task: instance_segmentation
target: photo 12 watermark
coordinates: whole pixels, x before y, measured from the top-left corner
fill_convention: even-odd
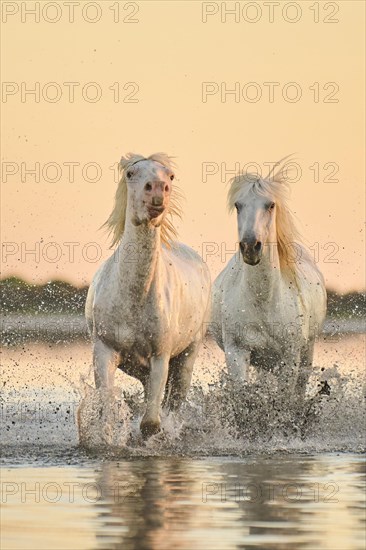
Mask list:
[[[264,161],[261,163],[257,161],[249,161],[243,162],[236,160],[230,162],[224,161],[220,161],[206,160],[201,162],[201,179],[202,183],[207,183],[219,178],[220,182],[226,184],[233,178],[238,177],[245,176],[249,179],[267,178],[269,174],[274,174],[278,165],[278,161]],[[340,179],[340,167],[339,163],[333,160],[312,160],[305,165],[295,160],[286,160],[281,167],[281,180],[289,184],[294,184],[306,178],[306,182],[332,184],[339,183]]]
[[[53,160],[41,162],[37,160],[20,162],[11,160],[5,160],[1,162],[1,179],[4,184],[9,183],[47,183],[54,184],[59,182],[66,183],[78,183],[82,182],[91,183],[96,183],[100,181],[104,178],[111,179],[111,174],[115,184],[119,183],[121,176],[121,170],[118,162],[108,165],[94,161],[82,162],[74,160],[65,160],[60,162]]]
[[[251,81],[246,82],[236,81],[204,81],[201,85],[201,99],[204,104],[209,103],[247,103],[251,104],[262,103],[284,103],[295,104],[300,102],[309,101],[314,103],[337,104],[340,102],[341,91],[338,83],[333,81],[323,82],[316,81],[307,83],[303,83],[294,81],[283,82],[275,81],[265,81],[261,82]]]
[[[323,243],[316,241],[305,248],[299,242],[287,242],[285,246],[287,250],[287,259],[290,264],[300,264],[310,256],[314,263],[318,264],[322,263],[327,264],[340,264],[340,259],[339,255],[341,248],[338,243],[331,241]],[[219,260],[221,264],[225,264],[234,256],[236,262],[242,262],[240,244],[237,240],[231,244],[226,241],[219,242],[213,241],[206,241],[202,243],[200,252],[204,262],[208,262],[211,259]],[[278,252],[278,242],[265,242],[263,245],[263,254],[267,254],[269,262],[273,264],[276,260],[276,255]]]
[[[331,2],[326,0],[321,2],[301,1],[303,2],[285,1],[244,1],[218,2],[206,1],[201,3],[201,21],[206,24],[217,22],[223,23],[250,24],[267,23],[274,24],[282,22],[292,25],[304,22],[331,24],[336,24],[340,22],[340,6],[339,2]]]
[[[111,485],[107,485],[94,482],[83,483],[81,482],[70,482],[66,481],[62,483],[51,481],[43,482],[35,482],[35,483],[11,481],[5,481],[0,484],[1,501],[4,505],[19,502],[23,504],[30,503],[45,503],[50,504],[57,503],[62,500],[64,503],[73,504],[82,501],[93,504],[107,499],[115,503],[122,503],[129,499],[139,497],[141,488],[137,483],[122,482],[116,482]]]
[[[55,24],[60,22],[74,24],[82,22],[93,25],[104,21],[111,22],[118,24],[136,24],[140,22],[139,18],[140,14],[141,4],[136,2],[115,1],[111,2],[107,1],[92,2],[84,1],[33,1],[27,0],[25,1],[5,1],[1,2],[1,20],[3,24],[14,22],[19,22],[25,24],[40,23]]]
[[[243,502],[252,503],[277,502],[282,500],[289,503],[294,503],[303,500],[319,503],[339,503],[337,495],[340,490],[339,485],[334,482],[330,481],[325,483],[314,483],[310,484],[292,483],[256,483],[252,482],[242,483],[238,483],[231,485],[221,482],[220,483],[206,482],[202,483],[202,502],[208,504],[218,500],[223,503],[226,502],[233,502],[238,503]]]
[[[101,83],[93,81],[89,82],[68,81],[60,82],[53,81],[45,82],[34,81],[28,82],[3,81],[1,87],[1,99],[2,103],[46,103],[50,104],[67,103],[71,104],[85,102],[83,103],[94,104],[103,101],[107,101],[115,103],[137,104],[140,100],[140,87],[138,83],[130,81],[123,82]]]

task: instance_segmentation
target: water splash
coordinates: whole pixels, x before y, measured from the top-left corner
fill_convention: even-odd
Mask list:
[[[77,412],[77,421],[80,445],[86,448],[121,447],[125,446],[130,434],[130,420],[131,414],[127,402],[121,398],[121,392],[115,388],[110,391],[102,390],[98,390],[86,383],[84,383],[83,396]]]
[[[197,383],[191,390],[187,401],[178,413],[173,414],[167,410],[162,411],[162,431],[144,443],[139,432],[139,424],[144,406],[141,392],[126,398],[131,417],[129,435],[124,430],[123,453],[141,456],[164,456],[174,454],[195,456],[234,455],[238,456],[252,452],[301,451],[350,451],[362,452],[365,448],[362,428],[366,418],[364,399],[359,378],[341,376],[336,365],[329,369],[315,369],[311,386],[314,391],[302,402],[289,400],[278,395],[273,381],[262,376],[260,382],[241,386],[222,381],[210,386],[209,391]],[[330,395],[323,391],[325,387],[330,388]]]
[[[95,450],[118,456],[165,456],[169,455],[192,456],[245,455],[250,453],[346,451],[362,452],[366,447],[363,436],[366,417],[365,410],[365,377],[361,367],[363,359],[364,336],[359,336],[319,345],[317,361],[320,367],[314,368],[306,402],[290,402],[277,394],[275,384],[270,374],[257,378],[253,375],[250,385],[234,386],[225,380],[225,367],[223,358],[215,350],[203,350],[194,373],[194,381],[186,402],[178,413],[173,414],[166,410],[162,410],[162,431],[145,442],[140,435],[139,425],[145,409],[141,384],[120,372],[116,377],[116,387],[112,394],[102,395],[94,389],[89,346],[71,345],[53,348],[40,345],[8,351],[7,362],[2,374],[2,414],[1,431],[2,445],[9,447],[7,453],[17,455],[27,446],[40,446],[46,454],[54,449],[64,449],[65,457],[71,447],[75,453]]]

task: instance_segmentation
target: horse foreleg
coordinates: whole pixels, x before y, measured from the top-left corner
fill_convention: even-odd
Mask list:
[[[106,346],[102,341],[98,340],[94,342],[93,351],[93,360],[95,384],[97,389],[109,390],[113,388],[115,372],[118,365],[119,355],[112,349]]]
[[[300,352],[296,350],[288,350],[284,355],[279,367],[278,386],[278,393],[283,397],[287,399],[292,399],[294,396],[296,385],[297,387],[299,373],[300,363]]]
[[[89,444],[89,439],[92,435],[92,445],[98,444],[95,442],[110,444],[113,440],[113,418],[115,398],[113,392],[114,376],[118,361],[118,355],[111,349],[99,340],[95,340],[93,347],[93,357],[94,375],[96,391],[87,391],[80,404],[77,413],[77,419],[79,431],[80,442]]]
[[[157,357],[152,357],[151,360],[150,377],[148,386],[146,411],[140,424],[141,431],[144,437],[148,437],[160,431],[160,416],[159,412],[161,403],[163,397],[168,375],[169,363],[169,356],[161,356]]]
[[[233,381],[249,382],[250,351],[244,349],[240,349],[237,345],[229,344],[225,344],[225,355],[226,363],[228,371],[229,378]]]
[[[304,399],[306,392],[306,387],[311,373],[313,361],[314,347],[314,339],[308,343],[308,345],[302,349],[300,359],[300,365],[299,372],[295,389],[296,393],[300,399]]]
[[[199,349],[199,342],[194,342],[178,355],[171,359],[169,365],[169,373],[164,402],[172,410],[177,410],[185,399],[188,393],[191,383],[193,368]]]

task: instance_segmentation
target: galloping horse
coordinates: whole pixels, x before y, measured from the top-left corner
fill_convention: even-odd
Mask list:
[[[86,318],[93,341],[93,358],[95,382],[97,389],[107,392],[113,388],[115,371],[118,367],[142,382],[145,392],[146,411],[141,422],[141,431],[145,437],[160,431],[160,405],[164,395],[170,407],[175,410],[185,398],[190,386],[193,367],[208,319],[210,304],[210,276],[207,267],[199,256],[190,248],[176,241],[176,233],[170,217],[174,214],[180,214],[179,194],[173,183],[174,175],[172,160],[162,152],[146,158],[132,153],[121,159],[121,177],[116,194],[114,208],[105,225],[113,234],[113,245],[118,244],[114,253],[101,267],[95,275],[88,294],[86,306]]]
[[[323,277],[303,245],[287,205],[289,187],[286,181],[283,166],[273,176],[269,175],[264,179],[255,174],[240,175],[232,179],[228,197],[229,211],[236,209],[240,252],[236,253],[214,282],[211,333],[220,347],[224,350],[229,376],[235,380],[248,380],[248,369],[250,365],[272,370],[278,373],[279,391],[288,390],[288,395],[304,397],[308,378],[312,367],[314,340],[325,318],[326,306],[326,293]]]

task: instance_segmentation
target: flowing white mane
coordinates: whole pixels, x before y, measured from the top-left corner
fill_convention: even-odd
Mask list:
[[[290,188],[286,176],[285,165],[281,159],[264,179],[256,174],[250,173],[236,176],[230,180],[230,188],[228,194],[228,208],[230,212],[234,209],[236,201],[244,196],[251,191],[258,195],[263,196],[272,197],[276,204],[276,217],[277,247],[281,270],[285,274],[298,281],[298,272],[302,262],[309,262],[311,259],[309,254],[303,245],[301,236],[294,222],[293,215],[288,206]],[[275,168],[279,166],[278,171],[274,173]],[[301,257],[296,257],[300,254]]]
[[[109,217],[102,227],[107,229],[112,236],[112,242],[111,247],[115,246],[120,240],[124,232],[126,217],[127,197],[128,189],[127,191],[126,173],[131,166],[137,162],[143,160],[149,160],[157,162],[161,164],[172,171],[175,166],[172,158],[164,153],[156,153],[146,157],[138,154],[128,153],[126,157],[122,157],[119,164],[121,176],[115,196],[115,202],[114,207]],[[162,243],[169,247],[177,238],[177,233],[172,221],[172,216],[176,215],[181,218],[181,204],[182,194],[176,185],[173,185],[169,204],[161,225],[161,239]]]

